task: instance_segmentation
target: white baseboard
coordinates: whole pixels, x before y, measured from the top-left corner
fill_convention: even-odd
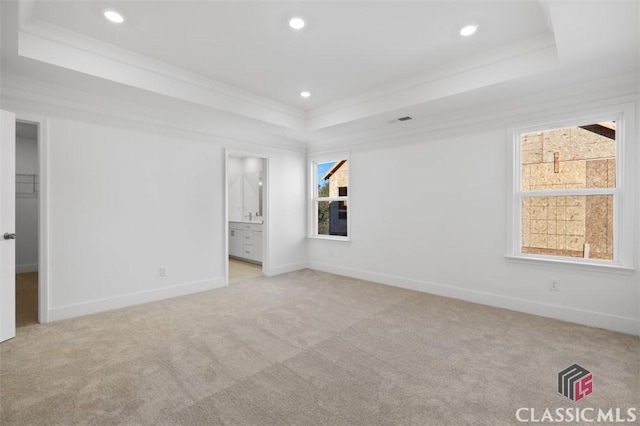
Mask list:
[[[290,264],[277,266],[268,268],[263,271],[265,276],[274,276],[282,274],[296,271],[304,269],[308,267],[308,264],[305,262],[294,263]]]
[[[310,262],[307,266],[311,269],[364,280],[373,282],[466,301],[560,320],[583,325],[600,328],[633,335],[640,335],[640,321],[635,319],[543,303],[484,292],[405,278],[356,269],[337,266],[315,262]]]
[[[119,308],[190,294],[225,287],[226,285],[224,277],[214,279],[183,284],[130,294],[59,307],[49,309],[49,321],[54,321],[86,315]]]
[[[28,264],[16,265],[15,268],[15,272],[16,274],[33,272],[37,272],[38,270],[38,265],[37,263],[35,264]]]

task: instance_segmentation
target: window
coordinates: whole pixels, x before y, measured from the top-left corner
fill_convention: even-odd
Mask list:
[[[348,212],[349,200],[349,161],[344,157],[338,157],[343,159],[325,161],[325,160],[311,162],[313,188],[312,189],[313,196],[312,209],[312,228],[310,233],[312,237],[336,239],[347,239],[349,234],[349,216]]]
[[[624,159],[622,159],[624,134],[622,114],[598,116],[584,120],[573,120],[552,125],[535,126],[514,131],[514,181],[512,253],[516,257],[618,266],[632,265],[630,232],[624,232],[623,225],[629,222],[629,209],[623,210],[622,201]]]

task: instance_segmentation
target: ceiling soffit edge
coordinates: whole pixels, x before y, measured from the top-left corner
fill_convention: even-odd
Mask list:
[[[21,25],[18,36],[18,55],[109,80],[214,108],[231,112],[292,129],[304,129],[305,112],[300,109],[215,81],[170,65],[81,35],[47,23],[31,19]]]
[[[293,130],[317,130],[404,107],[428,102],[487,85],[515,78],[545,69],[554,64],[555,43],[552,36],[547,34],[511,44],[497,50],[483,53],[456,63],[451,63],[409,79],[394,82],[361,94],[319,107],[307,112],[291,106],[202,76],[188,71],[36,19],[31,16],[32,0],[20,0],[21,23],[19,33],[19,55],[168,96],[259,120]],[[513,65],[527,55],[536,57],[538,64],[529,66],[528,74],[514,71]]]
[[[304,118],[305,112],[300,109],[221,82],[210,79],[197,74],[148,57],[83,35],[36,19],[30,19],[22,24],[20,28],[21,32],[28,33],[94,54],[152,72],[157,73],[190,84],[214,91],[224,95],[233,96],[245,101],[281,112]]]
[[[10,106],[14,109],[18,106],[28,112],[40,112],[31,110],[34,104],[43,106],[44,108],[55,112],[55,116],[77,118],[77,112],[98,117],[107,117],[132,123],[141,123],[145,125],[151,125],[155,128],[168,128],[193,134],[207,135],[252,146],[260,146],[296,152],[306,152],[306,143],[272,134],[259,130],[251,131],[249,126],[243,127],[243,135],[238,134],[236,127],[233,132],[227,132],[215,125],[215,119],[209,128],[195,128],[191,122],[187,125],[181,125],[179,118],[174,121],[164,120],[149,114],[139,112],[139,104],[131,105],[125,101],[110,99],[96,100],[94,95],[72,88],[38,81],[12,74],[2,73],[0,76],[3,108]],[[141,110],[147,111],[148,107]]]
[[[549,111],[560,112],[576,112],[597,107],[633,102],[637,102],[640,92],[636,93],[639,77],[632,72],[611,78],[592,80],[566,87],[562,90],[553,89],[516,99],[497,101],[483,106],[481,110],[476,106],[454,114],[446,113],[439,115],[431,115],[414,117],[409,126],[391,126],[379,127],[355,134],[326,138],[308,142],[308,151],[314,154],[341,148],[362,148],[371,149],[425,141],[424,135],[428,135],[431,139],[438,134],[450,137],[452,129],[456,132],[466,132],[479,127],[485,128],[524,119],[549,116]],[[592,90],[597,86],[599,90]]]
[[[323,105],[308,111],[307,118],[316,118],[336,112],[402,91],[437,82],[451,76],[482,69],[484,67],[506,62],[520,56],[530,55],[543,50],[556,50],[555,40],[552,35],[547,33],[512,43],[490,51],[484,51],[473,56],[432,69],[410,78],[380,86],[367,92],[345,98],[338,101]]]
[[[448,72],[441,71],[432,80],[392,91],[369,99],[363,100],[359,103],[342,107],[334,111],[311,117],[307,122],[308,129],[316,130],[408,107],[426,103],[497,84],[547,71],[559,65],[555,44],[545,37],[532,44],[527,42],[528,49],[524,52],[520,49],[514,49],[511,55],[499,54],[485,58],[484,63],[478,63],[475,57],[470,61],[448,69]]]

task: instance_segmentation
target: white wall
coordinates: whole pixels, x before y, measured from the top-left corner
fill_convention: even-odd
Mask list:
[[[270,234],[270,244],[267,249],[270,257],[269,268],[263,268],[264,273],[269,276],[307,267],[306,214],[306,202],[307,186],[305,177],[307,169],[306,156],[293,152],[284,151],[278,155],[271,155],[269,159],[267,181],[269,192],[267,196],[268,201],[268,213],[266,221]]]
[[[51,207],[50,221],[51,261],[49,294],[52,320],[128,304],[218,287],[224,284],[224,231],[224,147],[210,140],[168,137],[159,134],[65,119],[51,119],[49,125]],[[294,216],[304,208],[304,184],[298,184],[293,192],[281,190],[276,183],[272,189],[271,267],[276,270],[298,269],[304,265],[304,215]],[[273,182],[287,180],[287,172],[305,167],[304,154],[273,150],[269,154],[277,167],[273,167]],[[159,266],[168,266],[168,278],[159,278]]]
[[[463,130],[455,129],[388,140],[386,147],[352,147],[350,169],[351,242],[309,240],[309,255],[312,268],[418,290],[640,335],[639,294],[639,274],[594,271],[567,266],[517,263],[506,259],[507,219],[507,183],[510,178],[507,150],[510,141],[506,120],[498,121]],[[548,291],[551,277],[560,279],[560,292]],[[635,214],[636,248],[640,225]],[[638,145],[639,136],[627,142]],[[636,154],[635,169],[640,169],[640,163]]]
[[[16,196],[16,273],[33,272],[38,270],[38,197],[26,197]],[[38,165],[37,140],[20,137],[16,139],[16,174],[38,174]]]
[[[578,270],[561,266],[512,263],[505,259],[506,243],[507,116],[484,121],[473,113],[470,127],[452,126],[431,132],[357,146],[341,140],[339,150],[351,149],[351,243],[305,240],[306,223],[307,171],[306,155],[300,150],[278,148],[214,136],[207,115],[175,115],[171,110],[151,123],[109,115],[123,110],[100,106],[100,113],[88,112],[83,102],[72,108],[53,101],[8,96],[4,90],[3,107],[24,116],[37,115],[48,118],[50,209],[49,311],[52,320],[215,287],[224,284],[224,148],[268,156],[267,180],[270,188],[267,225],[270,234],[268,275],[309,267],[586,324],[640,334],[640,299],[638,271],[628,275]],[[548,278],[560,278],[561,292],[548,292]],[[169,277],[158,278],[158,266],[169,266]],[[640,266],[640,249],[635,252]],[[177,129],[193,128],[194,132]]]
[[[156,298],[223,286],[222,216],[223,210],[220,197],[222,184],[222,149],[205,142],[171,138],[162,135],[65,119],[49,120],[50,243],[49,301],[52,320]],[[159,266],[168,266],[168,278],[159,278]]]
[[[95,112],[85,103],[73,104],[73,100],[57,102],[54,97],[31,99],[5,96],[2,108],[16,112],[18,118],[46,119],[48,159],[49,205],[48,316],[51,321],[154,300],[216,288],[225,284],[226,277],[224,204],[224,151],[230,149],[268,156],[274,166],[269,177],[274,183],[271,193],[271,220],[267,225],[271,238],[268,275],[304,268],[306,264],[304,211],[306,186],[303,180],[296,179],[289,183],[289,172],[303,175],[306,159],[304,151],[263,145],[245,140],[247,126],[242,127],[242,137],[231,139],[208,133],[212,123],[197,115],[178,116],[168,112],[169,118],[144,117],[127,119],[107,112],[119,113],[120,109],[99,106]],[[168,278],[159,278],[159,266],[168,266]],[[188,121],[194,132],[184,130]]]

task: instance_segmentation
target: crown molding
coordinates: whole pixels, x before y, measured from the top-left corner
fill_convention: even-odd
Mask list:
[[[432,101],[546,71],[559,65],[555,40],[550,34],[544,34],[503,47],[497,50],[482,53],[458,62],[448,64],[409,79],[385,85],[367,93],[350,97],[334,103],[313,109],[308,113],[307,128],[313,130],[320,129]]]
[[[386,84],[373,90],[307,111],[234,87],[86,36],[37,19],[33,15],[32,0],[20,0],[20,14],[18,36],[18,55],[86,74],[223,111],[229,112],[296,131],[314,131],[411,106],[429,102],[479,88],[543,71],[558,64],[553,35],[545,34],[434,69],[411,78]]]
[[[18,33],[18,55],[108,80],[212,108],[233,113],[289,129],[304,130],[306,113],[302,110],[184,70],[170,65],[61,28],[35,19],[25,18],[26,13],[21,9],[20,27]]]
[[[308,153],[313,155],[339,149],[348,149],[367,150],[421,143],[436,138],[447,138],[457,134],[467,134],[484,130],[505,127],[511,122],[538,117],[547,117],[550,113],[574,112],[595,107],[627,103],[640,103],[640,78],[635,71],[610,77],[582,82],[559,88],[553,88],[523,96],[496,101],[471,107],[453,112],[447,111],[422,116],[406,125],[400,126],[385,124],[359,133],[308,142]]]
[[[431,117],[446,117],[433,108],[445,107],[478,93],[489,94],[493,87],[513,88],[518,81],[526,81],[529,77],[540,75],[542,79],[553,79],[551,75],[567,66],[558,46],[564,39],[556,35],[555,25],[576,20],[564,10],[555,10],[553,0],[539,0],[547,22],[547,32],[429,70],[414,77],[393,82],[306,111],[185,70],[48,23],[34,18],[33,12],[33,0],[19,0],[18,55],[153,93],[208,109],[214,118],[226,117],[236,122],[247,118],[248,132],[264,130],[266,139],[281,137],[308,141],[313,147],[345,141],[352,144],[357,140],[378,140],[425,125],[417,120],[397,128],[387,128],[384,123],[404,112],[427,114]],[[632,61],[634,55],[611,62],[611,73],[621,72],[619,64],[622,60]],[[569,50],[575,41],[564,41],[563,50]],[[593,61],[585,61],[581,68],[588,71]],[[469,109],[462,101],[456,107],[461,111]],[[348,135],[334,138],[338,131],[352,132]],[[447,124],[450,120],[446,118],[435,126]],[[484,117],[486,111],[475,110]],[[366,123],[370,130],[361,131]],[[487,99],[487,105],[494,101]]]
[[[61,86],[2,72],[0,76],[1,104],[3,108],[28,113],[36,113],[54,117],[95,120],[102,122],[106,118],[115,123],[129,123],[134,127],[144,127],[164,134],[168,130],[187,134],[203,136],[208,140],[212,137],[218,139],[220,144],[232,143],[237,146],[273,148],[301,153],[306,153],[306,143],[273,134],[263,129],[269,125],[245,118],[237,118],[243,121],[245,125],[229,124],[223,112],[221,116],[205,114],[207,120],[194,118],[190,111],[198,113],[203,116],[202,108],[196,105],[192,105],[193,110],[185,110],[184,106],[176,105],[181,114],[177,114],[163,106],[152,105],[148,102],[131,102],[111,97],[103,97],[66,86]]]

